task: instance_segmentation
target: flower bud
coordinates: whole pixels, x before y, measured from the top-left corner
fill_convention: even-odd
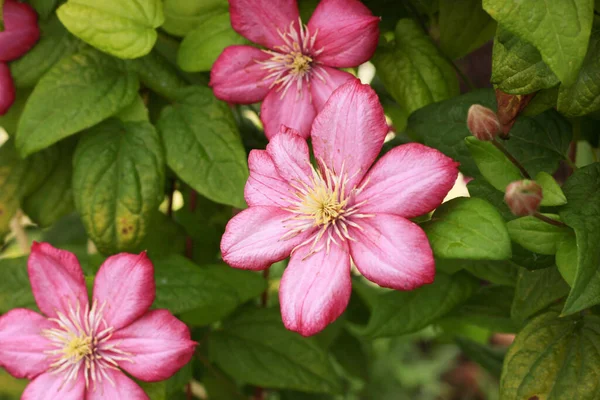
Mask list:
[[[495,112],[488,108],[474,103],[468,110],[467,125],[472,134],[478,139],[482,141],[492,141],[501,131],[502,127]]]
[[[534,215],[537,211],[543,198],[542,187],[532,180],[521,180],[519,181],[514,181],[507,186],[504,199],[513,214],[520,216]]]

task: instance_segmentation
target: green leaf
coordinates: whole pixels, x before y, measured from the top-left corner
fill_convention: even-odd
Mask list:
[[[556,85],[560,82],[558,78],[544,62],[538,50],[532,45],[499,25],[494,42],[492,61],[492,72],[491,81],[496,87],[504,92],[512,94],[527,94],[550,88]]]
[[[373,308],[372,315],[367,326],[359,330],[359,334],[372,338],[404,335],[421,330],[445,315],[461,303],[465,302],[478,286],[478,281],[464,273],[449,275],[437,272],[434,283],[408,292],[398,291],[393,291],[381,294],[376,298]]]
[[[594,315],[576,316],[569,318],[558,318],[558,312],[550,311],[533,318],[516,337],[505,358],[500,385],[500,399],[528,399],[535,397],[546,400],[572,399],[585,400],[597,400],[599,382],[596,378],[596,367],[600,361],[599,349],[600,345],[600,318]]]
[[[58,161],[42,184],[32,193],[26,197],[22,203],[22,209],[27,214],[30,219],[41,227],[49,227],[61,218],[74,210],[74,203],[71,182],[73,173],[72,160],[76,141],[69,140],[60,143],[56,146],[58,150]]]
[[[136,248],[145,237],[152,214],[158,207],[163,198],[164,170],[164,160],[159,138],[153,126],[146,122],[122,122],[116,119],[111,119],[86,132],[79,141],[73,161],[73,189],[75,204],[90,237],[102,253],[111,254]]]
[[[557,100],[558,96],[559,87],[558,85],[549,89],[545,89],[538,91],[534,97],[530,101],[526,107],[521,113],[521,115],[526,116],[530,116],[532,117],[540,114],[552,108],[555,108],[557,104]]]
[[[28,100],[22,115],[16,137],[16,145],[22,155],[28,155],[44,148],[66,137],[97,124],[131,103],[135,98],[138,88],[138,81],[135,73],[125,71],[120,61],[96,51],[90,50],[63,59],[41,78]]]
[[[497,148],[490,142],[481,141],[472,136],[465,138],[466,145],[471,155],[483,177],[498,190],[504,192],[506,188],[511,182],[523,179],[519,169]]]
[[[535,180],[543,189],[543,198],[540,206],[558,206],[566,204],[567,200],[561,188],[556,181],[551,175],[547,173],[542,171],[536,175]]]
[[[558,245],[563,241],[568,239],[574,232],[568,227],[563,227],[552,225],[533,216],[526,216],[508,222],[506,226],[511,239],[522,246],[526,249],[540,254],[553,255],[556,253]],[[559,216],[554,214],[542,214],[545,216],[556,221],[560,221]]]
[[[580,71],[574,84],[569,86],[561,84],[558,94],[557,110],[569,117],[582,116],[600,109],[600,29],[596,27],[592,32],[586,57]]]
[[[520,0],[483,0],[483,8],[500,24],[510,31],[524,40],[532,44],[540,51],[543,61],[547,64],[563,83],[568,85],[574,82],[585,57],[593,21],[593,0],[547,1],[524,2]]]
[[[471,340],[459,337],[456,340],[460,348],[467,357],[476,362],[484,368],[494,376],[499,378],[501,374],[503,361],[506,353],[506,349],[500,348],[493,348],[489,346],[483,345]]]
[[[168,62],[166,58],[161,55],[156,51],[152,51],[151,53],[143,57],[133,60],[127,61],[126,64],[128,66],[138,74],[140,79],[143,84],[155,92],[171,100],[175,99],[179,90],[187,86],[186,82],[180,77],[174,67]]]
[[[504,193],[499,191],[482,178],[476,178],[469,182],[467,186],[470,196],[483,199],[492,204],[502,216],[506,220],[511,220],[517,218],[509,209],[504,200]]]
[[[501,261],[481,260],[459,260],[463,262],[463,268],[474,276],[494,284],[500,285],[515,286],[516,284],[518,272],[520,268],[511,262],[506,260]]]
[[[17,308],[28,308],[38,310],[32,293],[27,270],[27,257],[20,257],[18,258],[8,258],[0,259],[0,315],[7,312],[12,309]]]
[[[366,382],[369,376],[369,365],[368,358],[363,345],[358,339],[346,330],[343,330],[331,346],[331,351],[337,361],[348,375],[354,378],[361,379]]]
[[[305,338],[286,329],[282,324],[278,309],[248,309],[232,320],[226,322],[222,330],[216,332],[209,337],[209,356],[222,369],[237,380],[258,386],[279,389],[292,389],[320,393],[340,393],[341,386],[327,353],[311,338]]]
[[[7,113],[0,117],[0,125],[6,132],[9,136],[13,137],[16,133],[18,124],[22,114],[24,108],[30,94],[31,94],[31,90],[27,89],[16,89],[16,98],[13,104],[10,108]]]
[[[553,255],[543,255],[538,253],[532,252],[524,248],[517,243],[513,242],[512,247],[513,252],[513,256],[511,261],[517,265],[528,270],[534,270],[552,267],[555,266],[554,257]]]
[[[54,10],[59,0],[29,0],[29,2],[35,9],[39,15],[42,19],[46,19]]]
[[[60,20],[71,33],[93,46],[105,52],[120,58],[129,59],[140,57],[148,54],[156,42],[157,36],[155,28],[161,26],[164,21],[162,2],[158,0],[104,0],[100,2],[95,0],[69,0],[56,11]]]
[[[225,48],[231,45],[240,45],[249,42],[232,29],[230,19],[228,11],[223,13],[212,15],[201,23],[193,30],[187,34],[181,44],[176,61],[182,70],[191,72],[202,71],[209,71],[217,58]]]
[[[536,313],[546,308],[561,298],[566,297],[569,291],[569,287],[562,278],[556,267],[541,269],[530,271],[521,269],[519,275],[511,310],[511,318],[522,321],[527,319]]]
[[[154,260],[157,296],[154,304],[155,308],[166,308],[176,314],[189,313],[182,315],[182,319],[195,325],[207,325],[221,319],[230,313],[238,306],[249,300],[258,296],[266,289],[266,282],[260,275],[247,271],[236,270],[224,265],[217,265],[199,266],[180,255],[172,254],[167,257]]]
[[[119,119],[123,122],[149,122],[148,110],[145,105],[143,100],[140,96],[136,96],[132,102],[128,105],[115,114],[115,117]]]
[[[453,59],[462,57],[470,53],[483,45],[492,38],[496,29],[496,24],[482,8],[480,0],[465,0],[457,2],[452,0],[440,0],[439,7],[440,46],[444,53]]]
[[[418,23],[410,19],[401,19],[396,26],[395,45],[391,47],[380,47],[372,60],[376,67],[378,75],[387,89],[401,107],[405,108],[409,114],[429,104],[450,98],[459,93],[458,82],[455,71],[426,34],[422,30]]]
[[[568,202],[560,211],[561,220],[575,230],[578,251],[577,260],[577,269],[572,288],[563,311],[564,314],[571,314],[600,303],[600,256],[600,248],[598,244],[600,240],[600,163],[595,163],[575,171],[562,187]]]
[[[577,241],[575,236],[571,236],[559,244],[556,254],[556,264],[560,273],[565,281],[571,286],[573,286],[576,274],[578,263],[578,254]]]
[[[481,199],[475,198],[457,198],[441,205],[434,213],[431,220],[422,225],[428,237],[435,256],[443,258],[474,259],[501,260],[511,258],[511,248],[510,239],[504,221],[498,212],[492,205]]]
[[[206,19],[217,13],[227,11],[228,7],[228,0],[163,0],[164,6],[165,21],[162,27],[165,31],[172,35],[182,37],[191,31]]]
[[[134,253],[138,253],[142,251],[147,251],[148,255],[151,259],[166,257],[172,254],[184,254],[186,247],[186,234],[183,228],[171,218],[159,211],[155,211],[151,218],[147,235],[145,237]]]
[[[239,208],[245,208],[243,191],[248,175],[246,155],[231,112],[225,103],[216,100],[210,89],[198,86],[194,86],[180,92],[174,105],[165,108],[161,113],[157,126],[162,138],[169,167],[184,181],[201,194],[214,201],[235,206]]]
[[[35,86],[38,80],[58,62],[61,58],[71,55],[77,50],[79,41],[65,29],[56,16],[52,16],[51,18],[40,23],[41,37],[37,44],[28,52],[22,57],[10,63],[10,69],[15,85],[20,88],[27,88]]]

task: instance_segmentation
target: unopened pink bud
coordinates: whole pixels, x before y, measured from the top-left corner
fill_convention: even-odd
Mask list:
[[[495,112],[488,108],[478,104],[474,104],[468,109],[467,125],[472,134],[478,139],[482,141],[492,141],[501,131],[502,127],[498,118]]]
[[[542,187],[532,180],[519,180],[511,183],[507,186],[505,196],[505,201],[512,213],[518,216],[534,215],[538,210],[543,197]]]

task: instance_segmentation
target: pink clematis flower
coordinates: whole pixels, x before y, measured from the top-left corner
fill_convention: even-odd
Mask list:
[[[14,102],[16,93],[14,83],[8,65],[5,63],[0,62],[0,115],[4,115],[10,108]]]
[[[432,251],[423,229],[408,219],[427,213],[439,206],[457,178],[457,163],[436,150],[417,143],[401,145],[388,152],[371,168],[381,149],[388,129],[382,108],[374,91],[356,80],[345,84],[335,91],[313,123],[311,137],[318,168],[311,166],[308,145],[302,137],[286,128],[272,138],[266,150],[252,150],[249,156],[250,176],[245,188],[245,197],[249,207],[234,217],[228,224],[221,243],[223,259],[233,267],[260,271],[292,254],[281,282],[279,294],[283,321],[287,328],[307,336],[319,332],[341,315],[348,303],[351,292],[351,258],[363,276],[383,287],[406,291],[433,282],[435,272]]]
[[[297,130],[304,137],[309,137],[311,123],[334,90],[354,76],[336,68],[356,67],[371,58],[377,46],[379,33],[379,18],[372,15],[369,9],[358,0],[321,0],[307,25],[303,25],[299,16],[296,0],[229,0],[232,27],[241,35],[267,48],[263,50],[249,46],[231,46],[225,49],[213,65],[210,84],[218,98],[231,103],[248,104],[262,101],[261,116],[268,139],[277,134],[282,124]]]
[[[191,359],[196,343],[190,340],[189,328],[166,310],[148,310],[155,297],[155,286],[152,264],[144,253],[137,255],[122,253],[108,258],[101,267],[95,279],[93,299],[90,307],[84,276],[75,255],[67,251],[57,249],[46,243],[34,243],[28,262],[29,277],[37,305],[45,316],[27,309],[14,309],[0,317],[0,365],[15,377],[33,379],[22,395],[22,400],[120,400],[136,400],[149,399],[144,391],[131,379],[124,374],[121,369],[144,381],[157,381],[169,378]]]

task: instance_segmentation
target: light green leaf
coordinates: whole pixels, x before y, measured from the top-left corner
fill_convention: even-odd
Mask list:
[[[508,400],[527,399],[534,397],[546,400],[576,399],[581,400],[596,400],[600,384],[596,377],[596,367],[600,361],[600,318],[594,315],[578,316],[567,318],[558,318],[558,312],[548,311],[532,319],[516,337],[505,358],[500,385],[500,398]]]
[[[230,19],[228,11],[222,13],[213,15],[202,22],[193,30],[187,34],[181,44],[176,61],[182,70],[191,72],[202,71],[209,71],[212,67],[213,63],[225,48],[231,45],[240,45],[249,42],[232,29]]]
[[[439,9],[440,47],[448,56],[454,59],[462,57],[479,48],[492,38],[496,29],[496,22],[481,8],[481,0],[464,0],[460,1],[448,0],[440,0]]]
[[[148,54],[156,42],[157,36],[155,28],[161,26],[164,21],[162,2],[158,0],[69,0],[56,11],[60,20],[69,31],[89,44],[105,52],[120,58],[129,59],[140,57]]]
[[[38,310],[32,293],[27,270],[27,257],[20,257],[18,258],[10,258],[0,259],[0,315],[7,312],[12,309],[17,308],[28,308]]]
[[[593,0],[551,1],[491,0],[483,0],[483,8],[501,25],[524,40],[531,43],[540,51],[543,61],[547,64],[563,83],[569,85],[574,82],[585,57],[593,21]]]
[[[278,309],[248,309],[235,318],[225,323],[223,329],[212,334],[209,339],[209,357],[228,374],[237,380],[258,386],[280,389],[292,389],[320,393],[337,393],[341,391],[340,383],[327,353],[311,338],[306,338],[287,330],[282,324]]]
[[[595,163],[575,171],[562,187],[568,202],[560,211],[561,220],[575,230],[577,245],[577,269],[572,288],[563,311],[564,314],[571,314],[600,303],[600,248],[598,244],[600,240],[600,163]]]
[[[182,37],[191,31],[206,19],[218,13],[225,12],[228,8],[228,4],[227,0],[163,0],[164,6],[165,21],[162,27],[165,31],[172,35]]]
[[[556,267],[550,267],[531,271],[520,269],[519,275],[511,310],[511,315],[513,319],[523,321],[554,303],[559,299],[567,296],[569,291],[569,287],[561,276]]]
[[[28,100],[19,123],[16,139],[16,146],[22,155],[27,155],[47,147],[61,139],[97,124],[131,103],[135,98],[138,88],[138,81],[135,73],[124,70],[122,62],[93,50],[89,50],[63,59],[41,78]]]
[[[533,216],[526,216],[507,222],[506,226],[511,239],[522,246],[526,249],[540,254],[553,255],[556,253],[558,245],[563,241],[568,239],[573,233],[572,229],[549,224]],[[560,216],[553,214],[542,214],[545,216],[556,221],[560,221]]]
[[[543,198],[540,204],[542,206],[558,206],[566,204],[567,200],[561,188],[553,177],[549,174],[545,172],[541,171],[536,175],[535,180],[543,189]]]
[[[440,206],[434,213],[431,220],[422,225],[430,241],[435,256],[443,258],[474,259],[502,260],[511,258],[511,250],[510,239],[504,221],[496,209],[484,200],[476,198],[456,198]]]
[[[73,189],[75,204],[90,237],[102,253],[109,254],[132,250],[141,243],[147,232],[152,213],[156,211],[163,198],[163,189],[165,168],[163,155],[158,136],[153,126],[146,122],[122,122],[116,119],[111,119],[85,132],[79,142],[73,159]]]
[[[248,176],[246,156],[233,116],[226,104],[217,100],[210,89],[198,86],[194,86],[180,92],[174,105],[165,108],[161,113],[157,126],[162,138],[169,167],[184,181],[201,194],[214,201],[235,206],[244,209],[243,189]]]
[[[450,275],[438,272],[433,283],[411,291],[393,291],[378,295],[375,301],[371,317],[367,326],[359,330],[360,334],[371,338],[397,336],[411,333],[421,330],[445,315],[461,303],[465,302],[478,286],[478,281],[467,274],[461,273]]]
[[[418,23],[410,19],[401,19],[396,26],[395,44],[390,47],[380,47],[372,60],[376,67],[378,75],[387,89],[401,107],[405,108],[409,114],[429,104],[450,98],[459,93],[458,82],[455,71],[426,34],[422,30]]]
[[[235,308],[247,301],[260,295],[266,288],[266,282],[260,275],[247,271],[236,270],[224,265],[217,265],[199,266],[180,255],[172,254],[172,255],[154,260],[157,295],[154,305],[157,308],[166,308],[176,314],[182,314],[182,320],[197,326],[206,325],[219,320],[231,313]]]
[[[37,44],[28,52],[20,58],[11,62],[10,67],[12,77],[16,86],[20,88],[27,88],[35,86],[38,80],[58,62],[61,58],[73,54],[77,49],[80,42],[65,29],[56,16],[53,16],[46,21],[40,22],[41,37]]]
[[[526,94],[535,92],[555,86],[560,82],[558,78],[542,60],[541,54],[534,46],[499,25],[494,42],[492,62],[492,71],[491,82],[499,89],[506,93],[515,94]]]
[[[574,84],[569,86],[561,84],[558,94],[557,110],[569,117],[576,117],[591,113],[600,109],[600,29],[596,26],[592,32],[586,57],[581,68]]]
[[[473,136],[465,138],[465,141],[471,155],[484,178],[498,190],[504,192],[506,188],[511,182],[524,179],[517,167],[497,148],[490,142],[481,141]]]
[[[576,274],[578,263],[578,255],[577,242],[575,236],[571,236],[559,244],[556,254],[556,264],[560,273],[566,282],[571,286],[573,286]]]

